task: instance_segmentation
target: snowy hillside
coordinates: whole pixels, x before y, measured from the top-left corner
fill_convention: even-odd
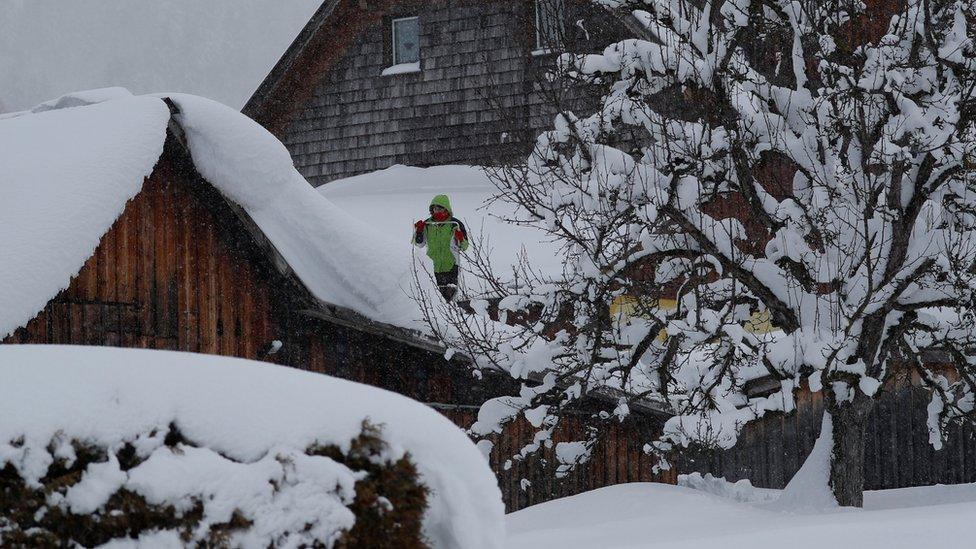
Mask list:
[[[776,491],[752,490],[752,498],[747,497],[749,491],[737,490],[738,498],[725,497],[686,487],[644,483],[635,483],[610,487],[542,504],[508,515],[509,549],[532,549],[541,547],[622,549],[660,548],[679,549],[812,549],[835,548],[878,549],[955,548],[972,547],[972,520],[976,515],[976,485],[935,486],[865,493],[865,509],[822,513],[788,513],[777,510]]]
[[[32,105],[78,89],[123,86],[141,94],[158,90],[192,93],[212,98],[240,109],[322,2],[318,0],[207,0],[169,0],[150,2],[135,2],[124,0],[96,0],[69,3],[62,0],[0,0],[0,112],[26,109]]]
[[[496,548],[503,536],[501,498],[493,472],[467,436],[442,415],[419,403],[387,391],[331,377],[253,361],[186,353],[89,347],[3,345],[0,350],[0,467],[11,464],[28,483],[43,479],[56,458],[75,460],[76,442],[117,453],[125,443],[132,443],[141,460],[133,467],[122,467],[115,457],[89,465],[79,483],[51,502],[82,515],[100,507],[118,490],[125,488],[155,503],[188,507],[192,501],[204,501],[204,524],[226,522],[235,508],[253,522],[246,537],[236,541],[244,546],[266,546],[285,532],[306,531],[290,545],[331,538],[338,529],[350,527],[353,517],[345,507],[361,474],[328,458],[304,453],[311,445],[335,445],[347,451],[366,419],[382,427],[382,437],[389,445],[387,458],[395,460],[407,453],[417,465],[422,482],[430,488],[423,532],[437,547]],[[187,444],[163,443],[175,427]]]

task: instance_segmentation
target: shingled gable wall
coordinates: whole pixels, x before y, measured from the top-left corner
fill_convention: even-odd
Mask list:
[[[476,419],[477,406],[487,398],[515,391],[511,378],[486,374],[484,380],[475,379],[465,365],[445,360],[442,355],[307,313],[321,307],[290,277],[280,271],[247,226],[215,188],[200,178],[182,146],[170,135],[163,155],[139,194],[131,200],[67,289],[55,296],[38,315],[1,342],[95,345],[201,352],[268,361],[375,385],[430,404],[465,429]],[[532,430],[520,423],[494,439],[497,450],[491,457],[508,510],[620,482],[660,480],[674,483],[674,475],[652,476],[652,460],[641,452],[640,445],[661,427],[659,418],[645,416],[611,427],[608,438],[595,450],[592,465],[559,482],[536,460],[505,465],[505,459],[531,440]],[[560,437],[583,437],[583,415],[568,422]],[[268,354],[275,339],[284,343],[276,353]]]
[[[306,179],[316,187],[331,180],[401,164],[425,166],[439,164],[491,164],[526,153],[528,145],[542,129],[552,124],[553,109],[543,104],[536,90],[539,72],[552,64],[553,55],[535,55],[534,4],[528,0],[496,1],[433,0],[396,2],[382,19],[369,25],[345,52],[340,61],[320,77],[312,98],[302,105],[281,136]],[[394,17],[420,16],[420,71],[385,76],[381,74],[390,64],[390,22]],[[586,4],[566,0],[567,38],[575,42],[577,51],[591,50],[609,42],[615,28],[609,16],[601,17]],[[587,21],[585,32],[571,23],[581,18]]]

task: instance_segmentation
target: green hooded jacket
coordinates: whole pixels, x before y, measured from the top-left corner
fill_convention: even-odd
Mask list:
[[[463,223],[453,216],[453,212],[449,199],[446,195],[436,195],[429,205],[437,205],[446,209],[451,217],[446,221],[438,222],[429,217],[425,221],[425,227],[423,233],[415,233],[413,242],[419,247],[426,247],[428,256],[433,261],[434,273],[441,273],[451,271],[457,264],[458,252],[467,250],[469,246],[467,231]],[[458,229],[463,236],[459,244],[454,237],[454,234]]]

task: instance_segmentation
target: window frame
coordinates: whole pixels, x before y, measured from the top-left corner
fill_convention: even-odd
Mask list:
[[[420,63],[420,26],[419,15],[396,17],[392,19],[390,23],[391,53],[391,66],[395,66],[410,63]],[[417,20],[417,43],[417,59],[414,61],[404,61],[397,59],[397,23],[401,21],[406,21],[412,19]]]
[[[533,7],[534,15],[533,20],[535,33],[534,42],[535,49],[532,53],[548,53],[554,51],[554,48],[559,46],[563,38],[559,35],[564,29],[564,4],[563,0],[533,0]],[[543,2],[548,2],[556,12],[549,11],[548,15],[554,19],[555,23],[552,28],[557,31],[551,42],[544,36],[545,25],[543,23]]]

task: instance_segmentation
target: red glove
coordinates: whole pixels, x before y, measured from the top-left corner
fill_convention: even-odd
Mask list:
[[[420,220],[415,223],[415,230],[418,234],[419,233],[423,232],[425,228],[425,222],[424,220]]]
[[[456,242],[459,244],[464,241],[464,236],[463,232],[459,229],[454,230],[454,237]]]

